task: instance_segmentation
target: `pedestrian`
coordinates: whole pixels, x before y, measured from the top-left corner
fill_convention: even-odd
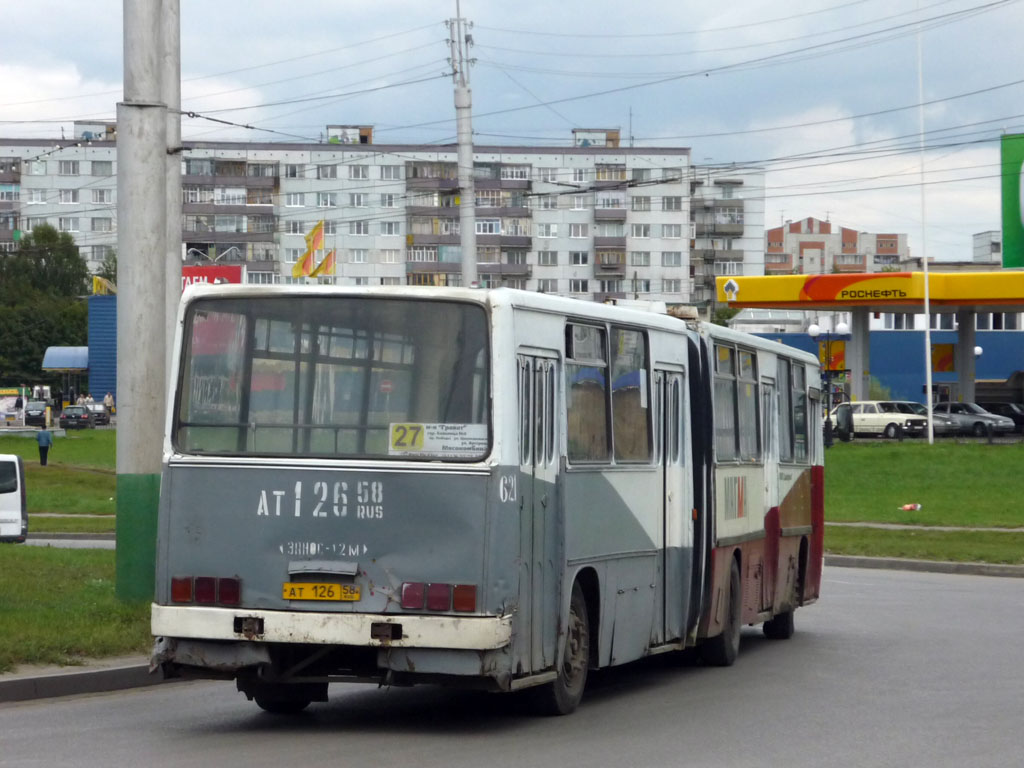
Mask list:
[[[91,394],[92,393],[86,393],[84,404],[93,404],[94,400]]]
[[[47,466],[47,458],[49,450],[53,443],[52,433],[44,426],[37,434],[37,441],[39,449],[40,466]]]
[[[104,397],[103,403],[108,412],[112,413],[114,406],[114,399],[111,393],[108,391]]]
[[[15,402],[16,417],[19,421],[23,420],[24,415],[23,411],[24,407],[24,402],[20,389]]]

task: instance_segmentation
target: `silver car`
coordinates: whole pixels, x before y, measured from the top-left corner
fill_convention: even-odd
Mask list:
[[[968,402],[942,402],[934,405],[933,410],[936,414],[948,415],[957,421],[960,433],[978,436],[984,436],[990,431],[995,434],[1003,434],[1014,431],[1015,426],[1013,420],[1007,417],[990,413],[976,403]]]
[[[948,414],[933,410],[932,421],[933,434],[937,436],[945,436],[958,434],[960,430],[959,420]],[[913,401],[895,401],[896,406],[903,412],[915,414],[927,418],[927,410],[924,404]]]

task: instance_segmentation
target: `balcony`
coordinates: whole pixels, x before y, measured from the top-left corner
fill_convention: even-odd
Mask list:
[[[276,234],[272,231],[266,232],[243,232],[227,231],[223,232],[209,231],[183,230],[182,240],[187,242],[200,241],[206,243],[236,243],[259,242],[273,242]]]
[[[532,183],[527,179],[511,179],[489,178],[474,178],[474,189],[516,189],[523,190],[530,189]]]
[[[458,245],[462,242],[460,234],[414,234],[407,236],[407,244],[412,246],[419,245]],[[481,236],[477,235],[478,244],[483,244],[480,240]],[[497,236],[490,236],[497,240]]]
[[[624,249],[626,246],[626,235],[621,236],[596,236],[592,239],[595,249],[606,248]]]
[[[414,261],[407,261],[405,265],[406,269],[406,274],[416,274],[461,273],[462,267],[461,262]]]
[[[594,208],[594,217],[595,221],[624,221],[627,216],[627,209],[624,207],[620,208]]]
[[[425,177],[406,178],[406,189],[433,190],[450,190],[457,189],[459,185],[457,178]]]
[[[601,303],[613,302],[618,300],[627,298],[627,294],[624,292],[598,292],[594,294],[594,302]]]
[[[506,264],[484,263],[478,263],[477,268],[479,273],[484,274],[496,274],[504,276],[519,277],[530,277],[532,273],[532,266],[528,264]]]

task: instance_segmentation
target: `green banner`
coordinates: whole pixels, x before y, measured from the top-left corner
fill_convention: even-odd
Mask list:
[[[1002,245],[1003,257],[1002,263],[1004,268],[1024,268],[1024,211],[1021,205],[1022,200],[1021,189],[1022,179],[1022,164],[1024,164],[1024,134],[1002,135],[1001,148],[1002,176],[1002,225],[1003,241]]]

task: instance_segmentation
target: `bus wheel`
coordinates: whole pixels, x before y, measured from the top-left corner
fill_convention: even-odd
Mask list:
[[[311,699],[300,697],[284,697],[278,696],[256,695],[254,699],[257,705],[263,710],[269,713],[276,714],[296,714],[302,711],[311,703]]]
[[[771,620],[764,622],[762,629],[764,634],[767,638],[776,640],[789,639],[793,635],[795,630],[794,615],[794,610],[790,610],[776,614]]]
[[[734,558],[731,566],[728,599],[728,611],[721,634],[707,640],[702,647],[702,654],[705,661],[710,664],[717,666],[728,666],[732,665],[738,654],[740,642],[741,618],[741,594],[740,571],[737,563]]]
[[[582,589],[578,582],[573,585],[564,650],[556,669],[557,677],[552,683],[545,684],[537,689],[537,705],[541,712],[548,715],[566,715],[574,712],[582,699],[588,672],[590,649],[589,626],[587,608]]]

